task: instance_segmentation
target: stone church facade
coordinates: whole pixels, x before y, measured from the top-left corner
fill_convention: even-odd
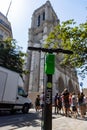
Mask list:
[[[59,19],[56,14],[52,7],[51,3],[48,0],[46,3],[39,8],[35,10],[32,16],[31,28],[29,30],[28,39],[28,46],[35,47],[43,47],[43,46],[48,35],[59,22]],[[42,92],[45,86],[45,77],[46,77],[44,72],[44,68],[45,54],[44,52],[39,52],[35,51],[27,50],[28,56],[26,60],[26,69],[29,70],[29,75],[28,73],[25,77],[25,87],[26,91],[29,91],[29,93],[38,92]],[[61,92],[66,88],[71,92],[78,92],[79,90],[79,85],[78,80],[75,69],[71,69],[70,67],[65,67],[61,68],[59,64],[59,63],[61,59],[61,55],[59,54],[60,55],[56,56],[55,67],[55,73],[53,76],[53,94],[54,96],[56,92]]]

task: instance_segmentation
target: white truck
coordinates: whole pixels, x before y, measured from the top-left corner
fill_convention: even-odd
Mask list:
[[[23,83],[22,79],[19,74],[15,72],[0,66],[0,111],[8,110],[9,111],[13,113],[14,112],[20,110],[22,110],[23,113],[28,113],[29,110],[32,106],[32,101],[26,96],[28,96],[25,92],[23,88]]]

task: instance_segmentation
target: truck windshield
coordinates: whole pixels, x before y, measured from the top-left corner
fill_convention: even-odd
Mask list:
[[[26,94],[23,88],[22,87],[18,87],[18,95],[23,96],[27,95]]]

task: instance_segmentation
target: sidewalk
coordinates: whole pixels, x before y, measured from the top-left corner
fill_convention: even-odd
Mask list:
[[[62,115],[57,114],[59,115],[52,114],[52,130],[87,130],[87,117],[86,115],[85,119],[81,119],[79,116],[77,119],[69,117],[66,117]],[[32,126],[30,126],[32,125],[24,127],[17,129],[18,130],[41,130],[41,121],[36,119],[35,121],[37,122],[37,125],[34,125],[35,122],[34,121]],[[40,115],[41,117],[41,113],[37,113]]]

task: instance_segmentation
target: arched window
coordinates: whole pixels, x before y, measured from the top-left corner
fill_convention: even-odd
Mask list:
[[[43,22],[45,19],[45,12],[43,12]]]
[[[37,25],[39,28],[40,24],[40,14],[38,17],[38,21]]]

